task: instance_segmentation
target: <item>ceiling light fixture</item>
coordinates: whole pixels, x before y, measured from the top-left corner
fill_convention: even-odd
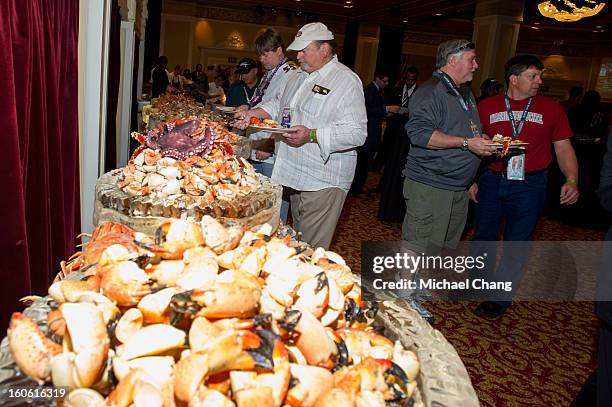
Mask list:
[[[538,9],[544,17],[551,18],[561,22],[574,22],[587,17],[591,17],[597,14],[605,7],[605,3],[598,0],[575,0],[571,1],[567,0],[550,0],[538,4]]]
[[[408,23],[408,20],[402,20],[403,23]]]
[[[434,15],[438,17],[442,16],[442,13],[435,13]]]

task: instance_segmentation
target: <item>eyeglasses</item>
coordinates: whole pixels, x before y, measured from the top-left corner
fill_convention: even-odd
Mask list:
[[[448,53],[448,55],[452,55],[458,53],[467,49],[471,49],[471,50],[475,49],[475,45],[473,42],[469,42],[453,50],[453,51]]]

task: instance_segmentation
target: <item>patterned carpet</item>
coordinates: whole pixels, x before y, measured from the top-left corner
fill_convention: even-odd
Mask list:
[[[592,303],[559,303],[523,302],[514,304],[503,317],[493,322],[483,320],[470,313],[477,303],[461,302],[433,302],[425,305],[435,316],[434,327],[441,331],[458,352],[464,363],[483,406],[568,406],[595,365],[598,322],[594,315]],[[356,273],[360,270],[360,241],[365,240],[399,240],[401,235],[401,225],[397,223],[383,223],[376,220],[379,195],[372,193],[362,197],[347,199],[331,249],[341,254]],[[558,221],[542,218],[538,225],[535,238],[539,240],[603,240],[604,232],[565,225]],[[374,186],[375,179],[371,179],[369,185]]]

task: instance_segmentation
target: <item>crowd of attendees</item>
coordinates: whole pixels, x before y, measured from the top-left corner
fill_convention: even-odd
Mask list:
[[[172,72],[167,70],[168,64],[168,60],[166,56],[160,56],[157,60],[154,67],[151,72],[151,97],[155,98],[162,94],[169,92],[170,93],[181,92],[193,97],[197,101],[201,103],[218,104],[225,104],[230,85],[231,75],[230,68],[212,66],[205,72],[202,64],[197,64],[193,70],[186,68],[182,69],[182,65],[176,64]]]

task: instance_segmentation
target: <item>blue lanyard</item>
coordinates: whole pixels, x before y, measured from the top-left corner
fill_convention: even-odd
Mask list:
[[[274,76],[280,68],[288,62],[288,59],[285,57],[273,70],[267,71],[255,91],[254,98],[248,101],[251,108],[261,102],[264,94],[271,82]]]
[[[457,97],[460,104],[464,111],[469,115],[470,109],[474,106],[471,100],[466,101],[457,88],[448,76],[447,74],[439,70],[434,72],[434,76],[438,77],[445,85],[447,89]]]
[[[508,115],[512,130],[513,138],[518,139],[522,130],[527,117],[533,100],[532,97],[529,97],[527,104],[522,113],[518,126],[515,120],[514,114],[512,110],[508,96],[504,94],[504,99],[507,113]]]

